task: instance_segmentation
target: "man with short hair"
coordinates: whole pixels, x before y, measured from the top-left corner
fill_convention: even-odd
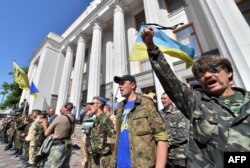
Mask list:
[[[47,168],[51,167],[64,168],[69,168],[69,163],[71,155],[72,149],[71,135],[73,134],[75,127],[75,120],[73,116],[72,117],[71,112],[73,108],[73,104],[69,102],[66,103],[66,104],[62,106],[61,110],[60,110],[62,115],[56,117],[45,132],[45,136],[49,137],[49,135],[53,134],[53,139],[54,139],[52,147],[51,147],[49,155],[45,161],[44,167]]]
[[[125,168],[136,167],[160,167],[164,168],[166,163],[168,146],[168,135],[165,129],[161,118],[159,112],[157,112],[155,105],[152,99],[148,97],[137,94],[135,90],[137,86],[136,81],[134,77],[130,75],[126,75],[122,77],[114,76],[114,82],[119,84],[119,89],[121,93],[121,96],[126,99],[120,103],[117,112],[117,123],[116,127],[117,131],[116,154],[116,167],[118,168],[127,167]]]
[[[108,167],[111,159],[112,153],[114,148],[115,138],[114,128],[112,123],[111,121],[103,112],[104,105],[106,104],[106,100],[102,97],[98,96],[94,96],[91,105],[91,112],[96,115],[96,121],[95,121],[90,133],[90,144],[88,147],[89,152],[92,156],[91,161],[91,168]]]
[[[112,107],[108,104],[105,104],[103,111],[105,115],[109,117],[113,124],[115,131],[116,129],[115,130],[116,123],[116,116],[112,113],[111,108]]]
[[[178,108],[190,121],[189,145],[187,157],[188,160],[187,167],[223,167],[224,152],[250,152],[250,93],[244,89],[230,86],[233,78],[233,70],[231,64],[226,58],[219,56],[203,56],[194,63],[192,70],[195,77],[199,82],[202,89],[195,90],[187,86],[180,81],[178,79],[171,69],[164,56],[157,46],[155,46],[153,39],[154,33],[152,28],[146,28],[141,35],[144,42],[147,47],[150,61],[154,71],[161,83],[165,91]]]
[[[161,101],[163,105],[164,109],[160,110],[161,117],[162,117],[167,131],[169,136],[169,148],[168,153],[167,168],[185,168],[186,166],[186,157],[188,137],[189,127],[189,122],[187,118],[176,108],[172,101],[165,92],[164,92],[161,97]]]
[[[57,114],[55,114],[55,108],[51,107],[50,106],[48,113],[49,113],[48,124],[49,122],[49,126],[52,122],[57,116]]]

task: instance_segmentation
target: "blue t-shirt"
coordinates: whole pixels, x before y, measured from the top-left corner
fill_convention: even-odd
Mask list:
[[[121,128],[118,141],[117,156],[117,163],[116,167],[119,168],[131,168],[130,151],[130,146],[128,128],[128,117],[129,113],[134,106],[135,101],[130,101],[125,104],[123,113],[122,117],[122,121]]]

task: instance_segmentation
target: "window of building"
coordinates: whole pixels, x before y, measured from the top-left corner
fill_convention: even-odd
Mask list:
[[[198,39],[197,35],[194,28],[192,24],[189,24],[181,28],[174,31],[175,37],[176,35],[176,40],[180,42],[185,45],[192,46],[195,50],[195,56],[200,55],[202,52],[201,46]]]
[[[185,6],[186,6],[185,0],[165,0],[166,5],[168,13],[172,13]]]
[[[143,10],[142,12],[141,12],[136,15],[135,16],[135,27],[138,32],[139,32],[141,25],[146,23],[145,14]]]
[[[237,5],[239,8],[241,12],[248,24],[249,26],[250,24],[250,0],[239,0],[235,3],[237,3]]]

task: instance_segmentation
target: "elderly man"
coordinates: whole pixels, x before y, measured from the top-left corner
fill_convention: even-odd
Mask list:
[[[250,117],[249,113],[250,109],[250,93],[242,88],[231,87],[231,82],[233,78],[233,70],[231,64],[226,58],[219,56],[206,56],[202,57],[195,62],[192,69],[194,76],[199,82],[202,89],[196,90],[188,87],[180,81],[178,79],[171,69],[163,54],[154,43],[153,38],[154,33],[152,28],[146,28],[141,36],[148,49],[149,59],[153,68],[165,91],[181,112],[189,119],[191,123],[188,154],[188,160],[187,167],[223,167],[223,160],[224,152],[250,152]]]
[[[48,112],[49,114],[48,123],[51,124],[53,120],[57,117],[57,114],[55,114],[55,108],[51,107],[50,107]]]

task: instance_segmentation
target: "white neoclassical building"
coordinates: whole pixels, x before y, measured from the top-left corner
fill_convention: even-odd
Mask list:
[[[30,110],[36,108],[47,110],[51,106],[56,108],[56,113],[67,100],[75,104],[78,114],[79,114],[81,103],[91,101],[93,96],[100,95],[107,97],[111,99],[115,96],[120,97],[117,91],[118,86],[113,81],[113,77],[116,75],[130,74],[135,76],[138,84],[137,92],[147,94],[156,94],[158,101],[163,90],[156,76],[153,74],[148,60],[138,61],[132,62],[128,61],[128,56],[131,51],[138,33],[139,28],[142,23],[157,23],[164,26],[172,26],[179,23],[185,24],[173,31],[168,30],[164,32],[169,36],[183,43],[194,47],[196,57],[213,53],[219,53],[227,58],[233,63],[234,73],[234,82],[236,85],[250,90],[250,79],[248,74],[250,71],[250,30],[249,26],[250,20],[250,0],[93,0],[87,8],[82,13],[68,28],[64,33],[60,35],[53,33],[49,33],[33,55],[30,64],[28,74],[30,81],[33,81],[40,91],[37,98],[32,98],[27,92],[23,91],[20,103],[26,98],[30,105]],[[170,57],[166,57],[171,66],[180,80],[184,82],[189,82],[193,77],[190,69],[186,69],[184,63],[177,59]],[[158,103],[158,108],[161,108],[161,103]]]

